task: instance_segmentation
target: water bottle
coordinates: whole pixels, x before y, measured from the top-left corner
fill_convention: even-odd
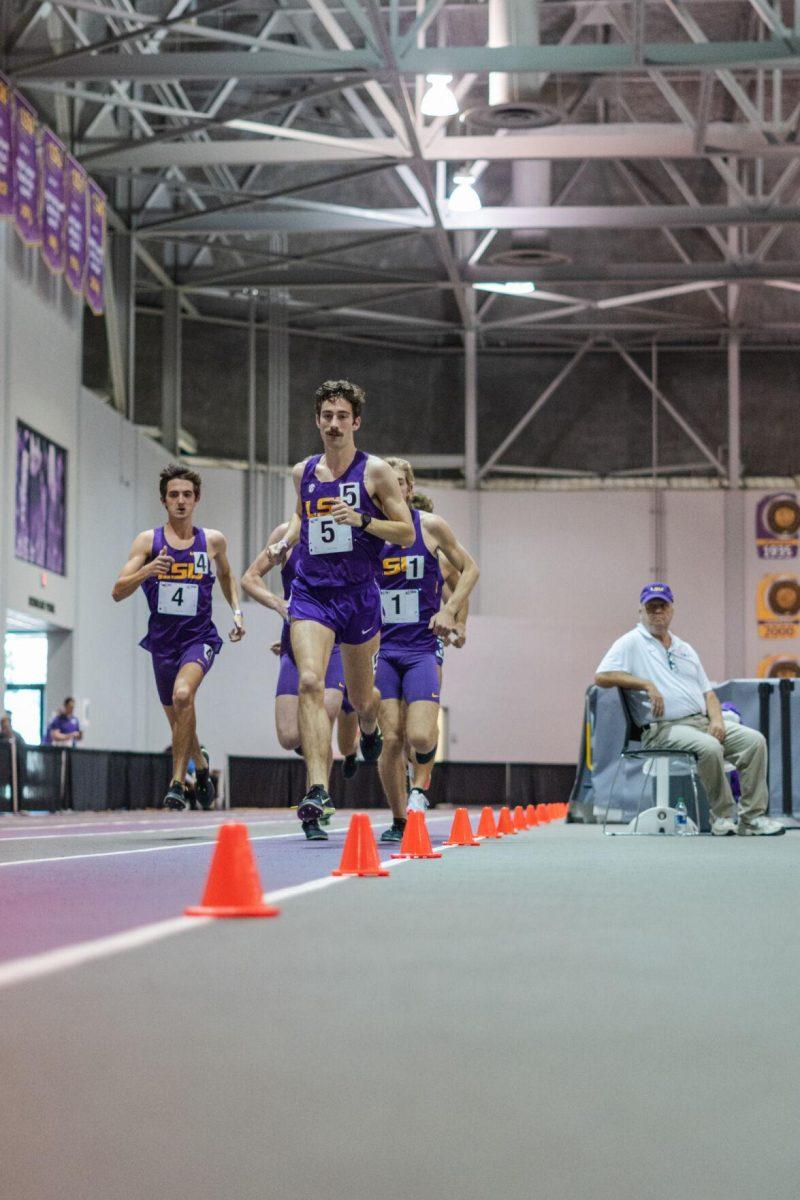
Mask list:
[[[679,799],[676,804],[675,831],[677,835],[682,835],[688,833],[688,822],[686,805],[683,799]]]

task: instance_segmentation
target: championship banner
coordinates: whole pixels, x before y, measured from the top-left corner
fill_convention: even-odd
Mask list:
[[[38,121],[35,111],[15,92],[14,99],[12,171],[13,175],[14,217],[17,233],[27,245],[38,245],[41,241],[41,231],[39,198],[40,176],[37,148],[37,137]]]
[[[87,177],[85,171],[71,156],[66,155],[67,192],[65,225],[66,255],[65,277],[71,290],[76,295],[83,297],[87,255]]]
[[[42,219],[42,256],[46,264],[53,272],[60,273],[64,271],[66,254],[65,249],[66,170],[66,153],[62,145],[49,129],[45,129],[42,138],[42,164],[43,186]]]
[[[12,165],[13,153],[12,140],[13,118],[13,94],[9,82],[0,73],[0,217],[9,217],[13,215],[13,178]]]
[[[795,638],[800,635],[800,581],[795,575],[765,575],[759,583],[757,594],[757,616],[759,637],[766,639],[782,639]]]
[[[89,214],[88,237],[88,267],[85,291],[86,299],[91,310],[96,315],[101,315],[104,310],[104,275],[106,208],[105,195],[93,181],[89,179],[88,188],[88,208]]]
[[[795,679],[800,677],[800,659],[785,655],[774,655],[763,658],[758,664],[757,673],[758,678],[775,678],[779,679],[786,678]]]
[[[772,560],[786,560],[798,557],[798,530],[800,530],[800,506],[794,493],[785,492],[766,496],[758,504],[756,514],[756,539],[757,551],[760,558]]]

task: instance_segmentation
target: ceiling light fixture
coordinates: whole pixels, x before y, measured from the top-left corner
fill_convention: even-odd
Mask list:
[[[429,87],[422,99],[420,109],[422,114],[429,117],[448,117],[457,114],[459,110],[458,101],[449,86],[454,76],[447,74],[430,74],[425,77]]]
[[[449,209],[453,212],[464,213],[476,212],[481,209],[481,200],[474,186],[475,176],[465,173],[460,173],[453,176],[453,181],[456,185],[448,200]]]
[[[525,296],[532,295],[536,290],[536,285],[531,281],[512,281],[508,282],[475,283],[475,288],[480,290],[494,292],[505,295],[520,296]]]

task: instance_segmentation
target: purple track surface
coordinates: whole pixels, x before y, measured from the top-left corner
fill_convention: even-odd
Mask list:
[[[186,906],[200,902],[218,827],[228,819],[247,823],[265,893],[329,875],[338,866],[350,813],[341,811],[332,818],[329,842],[309,843],[299,831],[296,816],[283,810],[249,810],[222,813],[146,814],[125,819],[104,814],[57,814],[46,817],[5,817],[0,820],[0,909],[5,914],[0,926],[0,962],[98,938],[182,914]],[[429,814],[427,821],[434,843],[445,840],[453,814],[448,810]],[[387,814],[380,811],[369,813],[377,836],[388,823]],[[397,845],[378,845],[381,859],[388,859]]]

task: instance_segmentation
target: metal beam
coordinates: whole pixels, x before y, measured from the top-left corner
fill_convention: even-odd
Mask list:
[[[614,339],[609,339],[612,345],[626,364],[637,377],[657,398],[659,402],[709,462],[721,475],[725,475],[724,466],[719,459],[696,432],[688,421],[682,415],[621,345]]]
[[[162,338],[161,434],[163,446],[171,453],[177,455],[179,451],[181,424],[181,329],[180,295],[175,289],[163,293]]]
[[[594,344],[595,339],[590,337],[540,394],[525,414],[516,424],[480,469],[478,475],[479,481],[487,474],[551,397]]]

